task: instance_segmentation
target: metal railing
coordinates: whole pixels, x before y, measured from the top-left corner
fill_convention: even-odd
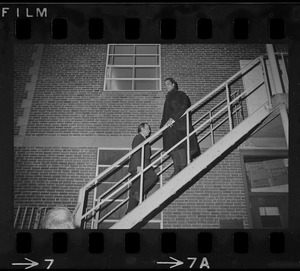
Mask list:
[[[91,228],[96,228],[111,215],[122,207],[129,200],[127,198],[108,212],[105,216],[100,217],[100,212],[105,204],[114,203],[114,198],[125,189],[128,189],[128,185],[139,178],[140,184],[140,204],[143,200],[143,190],[144,174],[151,166],[156,170],[160,165],[160,169],[155,173],[159,176],[172,166],[173,162],[168,163],[163,168],[162,166],[169,158],[169,153],[182,143],[186,141],[187,145],[187,163],[191,164],[190,147],[190,137],[195,134],[199,144],[208,137],[211,136],[211,145],[216,142],[215,132],[221,127],[223,127],[219,132],[219,137],[229,132],[237,125],[244,120],[247,114],[245,108],[246,99],[264,85],[267,93],[268,101],[271,102],[271,96],[270,85],[267,77],[266,56],[260,56],[251,62],[200,100],[186,110],[186,112],[181,116],[186,118],[187,132],[186,137],[181,140],[166,152],[161,149],[154,153],[151,157],[151,164],[146,167],[144,165],[144,149],[146,144],[152,144],[162,137],[162,133],[169,127],[164,126],[148,138],[135,148],[121,158],[81,188],[79,194],[78,203],[76,209],[78,225],[84,228],[87,222],[92,220]],[[130,174],[126,175],[118,181],[110,188],[102,194],[97,196],[96,189],[107,176],[116,170],[137,151],[141,151],[141,171],[130,179]],[[249,89],[245,90],[241,81],[242,77],[251,72],[254,68],[260,66],[262,70],[263,80]],[[201,110],[211,102],[210,108],[192,123],[193,129],[190,130],[190,119]],[[93,191],[92,203],[89,203],[89,193]],[[236,90],[230,89],[237,83]],[[222,126],[228,123],[228,129]],[[205,133],[208,128],[209,132]]]
[[[18,206],[15,210],[14,228],[17,229],[36,229],[40,228],[40,225],[47,212],[52,208],[48,207],[43,207],[23,206]]]

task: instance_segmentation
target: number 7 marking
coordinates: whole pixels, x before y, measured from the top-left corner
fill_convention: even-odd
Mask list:
[[[192,268],[194,265],[197,259],[196,257],[189,257],[186,259],[191,260],[193,261],[190,266],[189,268]]]
[[[46,259],[43,261],[49,261],[50,262],[47,268],[45,269],[50,269],[50,268],[52,265],[54,261],[54,259]]]

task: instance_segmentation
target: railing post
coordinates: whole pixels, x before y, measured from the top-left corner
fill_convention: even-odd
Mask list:
[[[214,135],[213,130],[212,115],[212,111],[209,111],[210,125],[211,134],[211,138],[212,146],[214,143]]]
[[[140,204],[143,200],[143,188],[144,172],[144,159],[145,145],[143,145],[141,149],[141,169],[140,184],[140,193],[139,202]]]
[[[30,218],[28,226],[28,229],[32,228],[31,227],[33,217],[35,208],[36,207],[32,207]]]
[[[95,182],[95,186],[93,198],[93,208],[92,206],[93,210],[97,204],[97,188],[98,190],[97,183],[97,179]],[[95,212],[92,212],[93,217],[92,220],[92,229],[95,229],[95,218],[96,210],[93,211]]]
[[[20,206],[18,206],[17,212],[15,217],[14,224],[14,228],[16,228],[17,224],[17,222],[20,210]]]
[[[187,136],[186,134],[187,138],[187,154],[186,152],[187,158],[187,165],[191,164],[190,163],[190,130],[189,132],[190,128],[190,124],[189,126],[190,122],[189,124],[190,111],[189,110],[186,114],[186,126]]]
[[[231,113],[230,97],[228,84],[226,84],[226,95],[227,101],[228,113],[229,125],[231,131],[233,128],[232,122]]]
[[[82,223],[82,216],[84,204],[85,196],[85,190],[83,186],[79,191],[78,201],[77,205],[74,210],[73,213],[75,224],[76,227],[81,227]]]
[[[287,72],[286,65],[283,53],[281,53],[281,57],[283,66],[282,67],[283,71],[283,75],[285,78],[286,80],[286,84],[288,85],[285,85],[285,92],[288,93],[288,90],[289,80]]]
[[[95,224],[94,229],[97,229],[98,227],[98,225],[100,217],[100,210],[101,204],[98,209],[97,211],[96,209],[95,220],[96,221]],[[97,206],[101,200],[99,197],[97,200]]]

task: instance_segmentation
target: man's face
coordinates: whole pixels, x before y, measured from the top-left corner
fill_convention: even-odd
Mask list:
[[[168,91],[172,90],[174,87],[174,82],[173,84],[170,80],[166,80],[165,82],[165,86],[167,90]]]
[[[151,132],[150,126],[146,124],[145,126],[141,128],[142,132],[145,136],[146,137],[148,137]]]

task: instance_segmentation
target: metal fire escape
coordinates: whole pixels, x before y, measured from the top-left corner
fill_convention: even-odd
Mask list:
[[[140,228],[196,182],[214,166],[226,155],[255,132],[280,114],[284,128],[287,141],[288,139],[288,118],[287,111],[288,105],[287,92],[281,88],[280,75],[276,59],[284,56],[275,54],[271,45],[267,45],[267,55],[258,57],[188,109],[183,115],[188,121],[191,117],[195,122],[192,123],[194,130],[187,133],[186,137],[171,149],[164,153],[162,149],[151,155],[152,163],[144,168],[144,147],[147,142],[151,145],[161,139],[162,133],[167,127],[163,127],[142,143],[117,161],[80,189],[77,207],[74,212],[77,223],[82,228],[89,228],[96,229],[104,221],[128,202],[128,197],[121,201],[114,200],[121,195],[125,195],[130,183],[134,181],[140,181],[140,204],[133,210],[110,227],[110,229],[121,229]],[[187,167],[165,183],[162,187],[145,199],[142,197],[143,177],[146,170],[152,166],[156,170],[157,176],[165,176],[172,163],[169,158],[169,152],[184,141],[187,141],[187,157],[188,163]],[[97,190],[105,179],[117,172],[121,165],[127,163],[131,155],[140,150],[142,154],[142,171],[132,178],[129,174],[124,176],[110,188],[101,194]],[[191,162],[189,136],[196,134],[199,144],[210,138],[212,146]],[[247,100],[250,96],[263,91],[267,99],[250,114],[246,111]],[[249,89],[244,89],[242,82],[243,78],[255,69],[260,69],[263,78]],[[107,212],[103,212],[104,208],[112,204],[115,206]],[[270,80],[272,80],[277,89],[271,91]],[[268,59],[271,69],[269,72],[266,63]],[[186,121],[188,131],[190,122]],[[272,76],[268,75],[271,71]]]

